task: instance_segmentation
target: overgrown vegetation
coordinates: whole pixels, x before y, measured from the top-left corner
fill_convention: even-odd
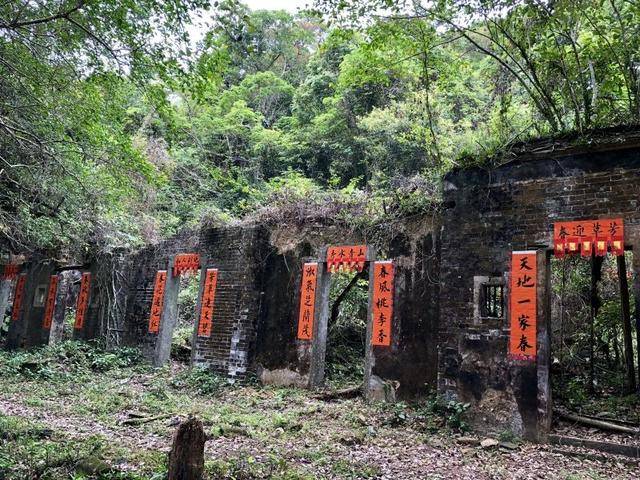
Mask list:
[[[438,2],[389,2],[382,0],[316,1],[313,12],[251,11],[237,0],[156,2],[52,0],[38,3],[5,2],[0,8],[0,183],[0,232],[5,250],[24,251],[42,249],[80,252],[90,244],[103,249],[138,246],[202,222],[225,222],[249,218],[275,222],[311,219],[344,222],[357,228],[429,210],[439,199],[442,175],[453,166],[473,164],[513,141],[571,131],[585,134],[591,128],[640,122],[637,62],[639,6],[624,0],[559,2],[449,0]]]
[[[622,326],[622,311],[620,289],[615,257],[606,256],[600,269],[601,277],[597,285],[596,314],[593,318],[593,337],[591,326],[591,310],[592,300],[591,291],[592,265],[589,259],[576,256],[552,260],[553,288],[554,296],[552,322],[552,351],[553,363],[552,370],[554,399],[560,407],[590,415],[601,415],[640,422],[640,401],[637,393],[629,391],[625,361],[625,343]],[[628,293],[630,298],[631,318],[634,318],[635,306],[633,291],[630,285]],[[637,338],[633,335],[630,341],[634,353],[638,351]],[[633,355],[632,362],[636,376],[638,371],[637,355]],[[631,264],[631,253],[627,252],[627,263]]]
[[[365,342],[368,299],[368,276],[355,278],[358,273],[332,273],[329,303],[332,307],[329,320],[326,359],[326,375],[329,383],[336,386],[349,384],[353,386],[362,384],[364,372]]]
[[[27,352],[0,353],[0,476],[8,480],[45,479],[159,480],[166,477],[167,454],[176,424],[191,414],[202,420],[208,436],[205,467],[207,479],[223,480],[254,479],[377,478],[381,476],[418,478],[428,470],[439,476],[449,475],[454,464],[480,478],[496,478],[496,471],[515,471],[522,460],[555,464],[557,478],[594,478],[607,472],[618,478],[634,478],[638,470],[615,464],[598,464],[568,457],[564,460],[531,445],[516,454],[476,449],[467,453],[454,442],[461,431],[469,435],[465,419],[467,405],[432,397],[419,403],[370,404],[358,399],[325,402],[306,390],[255,385],[230,385],[225,379],[199,369],[188,370],[178,362],[158,370],[140,362],[136,351],[126,349],[106,352],[97,346],[68,341],[60,345]],[[147,423],[126,425],[128,419],[160,417]],[[504,439],[515,440],[505,432]]]

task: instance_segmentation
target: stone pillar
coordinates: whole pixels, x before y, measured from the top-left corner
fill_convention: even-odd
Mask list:
[[[180,284],[180,276],[173,276],[173,268],[175,260],[175,255],[170,258],[167,270],[167,278],[165,288],[163,310],[160,322],[159,332],[156,341],[153,359],[153,365],[156,367],[161,367],[169,360],[173,333],[177,321],[178,313],[178,296]]]
[[[538,345],[537,362],[537,399],[538,411],[537,432],[529,436],[541,441],[545,441],[550,430],[552,417],[552,404],[550,375],[551,361],[551,271],[551,259],[552,251],[540,249],[537,253],[537,269],[538,273],[537,288],[537,341]]]
[[[325,247],[321,253],[318,265],[318,279],[315,309],[315,318],[314,322],[309,373],[309,388],[314,388],[321,387],[324,383],[326,346],[327,340],[329,312],[329,297],[331,281],[331,274],[328,270],[326,261],[327,251]]]
[[[10,294],[12,285],[12,281],[8,279],[0,280],[0,330],[3,327],[6,313],[8,307]]]
[[[208,258],[204,256],[201,256],[200,265],[201,265],[200,274],[198,295],[196,303],[194,326],[193,334],[192,334],[190,367],[195,364],[197,346],[198,332],[204,287],[206,279],[206,274],[207,268],[216,268],[208,266]]]

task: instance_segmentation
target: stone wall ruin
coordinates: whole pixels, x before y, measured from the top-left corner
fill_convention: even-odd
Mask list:
[[[625,247],[640,251],[640,145],[620,142],[597,147],[578,148],[515,156],[510,162],[494,168],[474,168],[453,171],[445,177],[442,207],[426,214],[395,220],[382,231],[359,232],[331,223],[205,227],[198,231],[186,231],[159,244],[109,260],[85,261],[80,270],[91,272],[95,279],[105,278],[118,287],[105,289],[105,281],[93,282],[85,327],[73,334],[78,339],[109,337],[109,344],[138,346],[149,361],[161,366],[167,360],[176,313],[177,283],[170,275],[177,254],[194,253],[200,255],[200,300],[206,269],[217,269],[218,276],[211,336],[199,337],[194,326],[191,363],[236,381],[255,375],[265,383],[311,387],[321,386],[324,372],[323,353],[327,332],[320,327],[312,341],[296,339],[303,263],[317,260],[326,281],[326,250],[333,245],[367,245],[371,252],[366,261],[393,260],[396,274],[390,347],[367,346],[364,392],[371,399],[417,399],[436,389],[447,398],[470,403],[472,423],[481,430],[508,431],[534,439],[544,439],[550,425],[552,401],[549,385],[549,260],[553,250],[552,238],[553,222],[620,217],[625,221]],[[538,250],[538,361],[525,363],[507,359],[509,324],[505,309],[501,318],[483,318],[478,311],[478,287],[487,282],[508,287],[509,261],[512,250]],[[52,275],[67,267],[33,257],[21,267],[27,278],[22,313],[9,325],[7,348],[31,347],[48,343],[51,334],[42,328],[43,306],[34,300]],[[159,333],[150,333],[148,328],[155,277],[159,269],[169,272]],[[640,255],[635,255],[633,267],[636,302],[640,301]],[[324,299],[316,303],[316,326],[329,307]],[[118,275],[104,275],[117,269]]]

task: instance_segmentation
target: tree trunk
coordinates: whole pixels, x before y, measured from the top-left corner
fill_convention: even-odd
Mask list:
[[[626,262],[624,254],[617,257],[618,274],[619,278],[620,292],[622,311],[622,318],[624,345],[626,371],[627,377],[627,387],[629,391],[636,391],[636,384],[634,364],[634,355],[632,341],[632,331],[630,313],[630,305],[629,294],[626,270]]]
[[[202,422],[196,418],[192,417],[179,425],[173,437],[173,443],[169,457],[169,465],[168,480],[202,480],[204,472],[204,447],[206,440],[206,436],[204,431]]]
[[[356,274],[345,288],[339,295],[332,306],[331,311],[329,322],[330,325],[335,323],[337,319],[340,312],[340,306],[342,302],[352,288],[356,285],[358,280],[365,277],[368,270],[367,266],[364,269]]]

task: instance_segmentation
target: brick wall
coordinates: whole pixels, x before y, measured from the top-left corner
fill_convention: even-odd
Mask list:
[[[197,252],[199,247],[198,234],[189,230],[158,244],[144,249],[131,256],[123,262],[122,295],[127,297],[123,326],[123,344],[140,347],[146,358],[151,358],[153,354],[157,335],[148,333],[148,324],[156,272],[167,269],[170,258],[177,253],[190,253]]]
[[[623,217],[625,224],[625,242],[627,246],[640,248],[640,149],[634,148],[613,151],[585,152],[550,158],[539,157],[515,161],[493,170],[473,169],[453,172],[446,177],[444,198],[446,209],[442,234],[439,363],[439,391],[455,398],[473,403],[476,413],[472,417],[481,428],[501,431],[507,429],[533,437],[537,435],[542,400],[538,386],[545,373],[541,369],[546,360],[539,358],[538,365],[517,365],[507,361],[508,320],[491,325],[474,323],[473,276],[503,276],[509,269],[510,252],[515,250],[540,249],[548,253],[552,246],[553,222],[585,219]]]
[[[195,365],[203,365],[231,379],[243,379],[247,375],[255,348],[257,325],[263,298],[263,279],[270,252],[267,242],[267,232],[261,227],[236,227],[223,229],[206,229],[201,232],[200,244],[202,257],[206,263],[206,268],[218,268],[218,277],[214,308],[212,334],[207,338],[196,338],[193,360]]]

